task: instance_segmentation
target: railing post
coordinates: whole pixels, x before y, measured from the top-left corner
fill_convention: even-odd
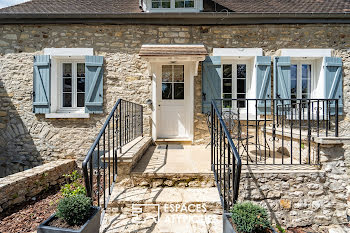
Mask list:
[[[214,112],[213,105],[211,102],[211,114],[210,119],[211,117],[210,121],[211,120],[210,124],[211,126],[211,169],[213,172],[213,158],[214,154],[213,152],[214,148],[213,150],[214,142],[213,144],[214,136],[214,114],[213,116]]]
[[[338,135],[339,131],[338,133],[339,127],[339,110],[338,99],[336,99],[335,102],[335,137],[336,137],[340,136]]]
[[[143,127],[143,106],[141,105],[140,104],[141,108],[141,136],[143,137],[144,136]]]
[[[119,130],[119,148],[121,154],[122,152],[122,131],[123,133],[122,126],[122,105],[123,101],[120,102],[119,111],[119,125],[120,123]]]

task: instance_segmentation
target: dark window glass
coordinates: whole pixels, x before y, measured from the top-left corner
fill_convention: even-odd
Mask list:
[[[63,96],[63,107],[72,107],[72,94],[70,93],[64,93]]]
[[[240,79],[245,79],[246,77],[246,65],[244,64],[238,64],[237,67],[237,78]]]
[[[232,65],[224,64],[223,67],[223,76],[224,80],[225,78],[230,79],[232,78]]]
[[[246,101],[242,99],[245,99],[246,97],[246,95],[244,94],[237,94],[237,98],[240,99],[237,104],[239,108],[245,108],[246,106]]]
[[[183,0],[176,0],[175,4],[175,8],[184,8],[185,5]]]
[[[70,78],[64,78],[63,81],[63,92],[71,92],[72,90],[72,79]]]
[[[192,0],[186,0],[185,3],[185,7],[188,8],[193,8],[194,6],[194,1]]]
[[[162,3],[162,8],[170,8],[171,7],[170,0],[168,1],[163,0]]]
[[[70,63],[64,63],[63,66],[63,77],[72,77],[72,64]]]
[[[174,99],[184,99],[184,83],[174,83]]]
[[[78,78],[77,81],[77,92],[85,92],[85,78]]]
[[[78,63],[77,66],[77,77],[85,77],[85,63]]]
[[[160,6],[160,2],[152,1],[152,8],[160,8],[161,4]]]
[[[223,93],[232,93],[232,80],[230,79],[223,79]]]
[[[77,96],[77,107],[84,107],[85,105],[85,93],[78,93]]]
[[[246,91],[246,85],[245,87],[246,83],[246,80],[242,79],[238,79],[237,82],[237,93],[245,93]]]
[[[162,99],[172,99],[172,84],[170,83],[162,83]]]
[[[223,103],[223,108],[232,108],[232,95],[230,94],[225,94],[224,93],[223,98],[228,100],[224,100]]]

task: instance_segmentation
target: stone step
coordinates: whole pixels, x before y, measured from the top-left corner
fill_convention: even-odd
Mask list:
[[[215,187],[214,177],[213,173],[161,173],[157,172],[151,173],[131,172],[130,176],[133,186],[140,186],[153,188],[160,187],[204,187],[202,188],[209,187]]]
[[[153,142],[152,138],[144,136],[145,137],[139,137],[135,139],[127,144],[123,146],[121,154],[119,150],[115,153],[117,154],[117,159],[118,175],[129,175],[134,167],[135,167],[137,163],[141,158],[142,156],[152,144]],[[114,164],[112,152],[111,156],[107,150],[105,154],[106,155],[102,156],[101,155],[101,160],[112,165]]]
[[[106,213],[103,220],[100,230],[100,232],[108,233],[123,232],[153,232],[151,233],[170,232],[205,233],[222,233],[223,229],[223,222],[221,214],[209,214],[211,213],[203,214],[168,214],[170,213],[161,214],[158,220],[157,214],[143,216],[148,219],[140,219],[123,214],[119,213]]]
[[[126,188],[128,187],[115,187],[111,196],[108,207],[107,212],[128,214],[132,214],[132,208],[133,204],[140,204],[144,212],[156,212],[159,207],[161,213],[180,213],[180,208],[197,208],[197,203],[199,209],[205,210],[205,213],[221,213],[222,209],[218,191],[216,187],[206,188],[196,188],[160,187],[156,188],[136,187]],[[198,211],[188,211],[185,213],[195,213]],[[182,209],[181,214],[186,210]],[[176,207],[179,210],[175,211]]]

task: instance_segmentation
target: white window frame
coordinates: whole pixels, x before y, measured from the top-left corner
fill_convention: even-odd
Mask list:
[[[193,7],[185,8],[187,7],[181,8],[176,8],[175,5],[175,0],[170,0],[170,8],[153,8],[152,5],[152,1],[154,0],[145,0],[143,6],[142,6],[145,12],[187,12],[199,12],[203,10],[203,0],[193,0],[194,2],[194,7]],[[160,2],[162,1],[160,0],[159,0]]]
[[[60,113],[84,113],[85,111],[85,104],[84,107],[77,107],[77,78],[78,80],[77,73],[77,64],[80,63],[84,63],[85,65],[85,59],[63,59],[59,61],[58,78],[58,104],[59,108],[57,112]],[[64,107],[63,104],[63,78],[64,80],[63,73],[63,64],[64,64],[67,63],[72,64],[72,78],[72,90],[72,107]]]
[[[309,84],[308,89],[308,98],[310,99],[312,96],[312,91],[314,86],[315,78],[315,65],[313,60],[301,59],[303,60],[297,59],[291,59],[291,66],[293,65],[297,65],[297,99],[302,99],[302,65],[311,65],[311,75]]]
[[[60,74],[62,68],[60,65],[61,62],[74,60],[78,61],[82,61],[82,63],[85,63],[85,56],[94,56],[93,48],[44,48],[44,55],[50,55],[51,63],[51,79],[50,94],[51,100],[50,113],[44,115],[47,118],[89,118],[90,114],[85,112],[85,108],[73,109],[67,111],[60,108],[62,100],[59,95],[62,89],[62,78]],[[85,92],[87,91],[85,88]]]
[[[224,72],[223,66],[226,65],[232,65],[232,99],[237,99],[237,65],[243,64],[246,65],[246,80],[245,91],[246,99],[248,99],[248,87],[250,86],[250,82],[252,81],[250,77],[252,77],[251,70],[251,61],[248,59],[236,59],[230,62],[226,60],[223,61],[221,67],[221,78],[222,76],[221,83],[221,98],[223,98],[223,84],[224,76],[223,72]],[[233,103],[236,101],[232,101],[232,109],[237,109],[237,105]],[[245,108],[241,107],[240,110],[245,111],[247,106],[243,107]],[[229,108],[222,108],[225,110],[229,110]],[[224,94],[228,94],[230,93],[226,93]]]

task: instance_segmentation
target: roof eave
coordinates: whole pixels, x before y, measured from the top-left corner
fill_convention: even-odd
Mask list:
[[[209,12],[202,12],[198,13],[120,13],[116,14],[112,13],[108,14],[88,14],[84,13],[64,14],[42,14],[38,13],[34,14],[28,13],[0,13],[0,24],[14,24],[37,23],[100,23],[123,24],[239,24],[284,23],[350,23],[350,13],[239,13],[229,12],[225,13]]]

